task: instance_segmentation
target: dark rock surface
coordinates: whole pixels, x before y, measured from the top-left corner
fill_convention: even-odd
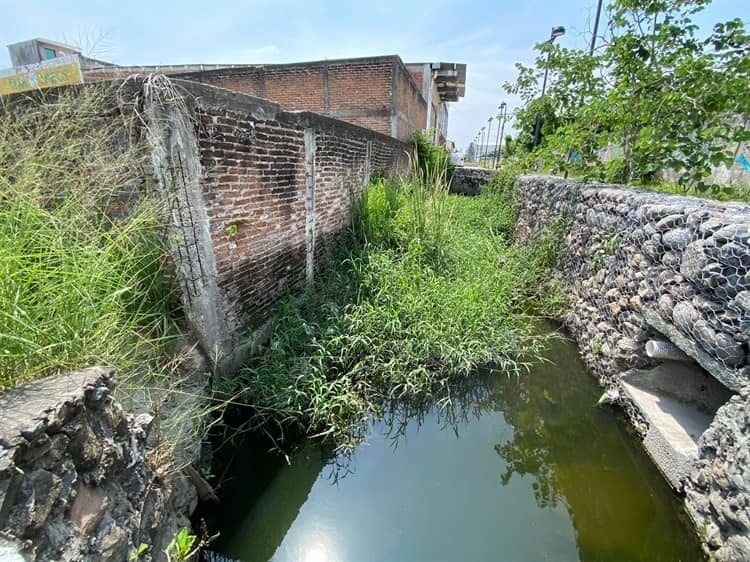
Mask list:
[[[27,560],[49,561],[54,560],[127,560],[138,544],[149,543],[154,560],[164,559],[163,550],[179,528],[190,525],[188,517],[196,507],[196,490],[181,473],[166,466],[157,466],[147,446],[153,418],[145,414],[134,416],[126,414],[111,396],[114,385],[114,372],[111,368],[93,367],[35,381],[0,394],[0,531]]]

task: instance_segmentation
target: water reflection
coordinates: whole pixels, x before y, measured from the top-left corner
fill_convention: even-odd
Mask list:
[[[224,492],[223,542],[218,545],[227,554],[245,560],[313,561],[324,560],[595,560],[600,561],[657,560],[698,560],[701,554],[680,516],[676,500],[635,441],[624,430],[612,413],[594,407],[599,390],[584,370],[574,345],[564,341],[553,341],[548,355],[555,362],[536,365],[529,375],[518,378],[484,372],[456,382],[421,400],[390,403],[373,427],[366,445],[359,447],[349,456],[337,456],[311,441],[292,457],[291,467],[277,462],[272,470],[263,467],[269,457],[256,455],[245,466],[247,477],[261,479],[249,494],[242,486]]]

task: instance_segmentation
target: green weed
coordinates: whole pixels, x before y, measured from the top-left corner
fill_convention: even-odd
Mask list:
[[[171,294],[164,282],[161,202],[142,190],[141,153],[121,136],[122,126],[111,114],[111,101],[101,89],[86,89],[76,93],[61,93],[39,101],[6,101],[0,105],[0,390],[34,377],[93,364],[108,364],[124,369],[147,364],[161,354],[169,339]]]
[[[333,260],[317,272],[315,285],[302,294],[282,301],[275,311],[270,341],[247,365],[225,391],[229,394],[241,388],[244,400],[256,406],[247,427],[275,427],[331,437],[341,448],[353,445],[368,415],[378,415],[393,398],[408,399],[428,395],[457,377],[469,377],[479,365],[490,365],[504,373],[522,373],[528,360],[535,357],[543,340],[534,335],[527,315],[539,313],[544,303],[553,243],[543,236],[537,244],[522,246],[509,243],[515,220],[514,202],[507,195],[487,194],[473,198],[448,195],[444,174],[428,182],[416,175],[400,182],[378,179],[367,188],[353,222],[354,244],[344,243],[332,252]]]

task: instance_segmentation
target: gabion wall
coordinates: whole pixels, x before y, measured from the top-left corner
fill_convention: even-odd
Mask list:
[[[606,386],[615,387],[624,371],[649,364],[644,345],[650,337],[663,335],[676,344],[730,390],[738,393],[715,414],[714,421],[698,442],[699,456],[685,485],[685,503],[706,551],[717,560],[750,560],[750,362],[747,354],[750,337],[750,206],[645,191],[611,185],[589,184],[547,176],[523,176],[519,180],[521,207],[516,237],[526,240],[562,219],[567,231],[558,264],[570,299],[565,323],[576,338],[586,362]],[[623,404],[639,431],[646,430],[635,406]]]
[[[560,260],[560,271],[570,284],[571,308],[566,323],[577,337],[588,364],[607,382],[624,370],[645,363],[644,345],[649,336],[660,332],[682,347],[687,347],[690,354],[726,386],[736,391],[749,381],[748,344],[750,337],[750,206],[650,192],[602,184],[587,184],[545,176],[523,176],[520,181],[522,205],[517,234],[522,239],[528,238],[561,216],[567,223],[566,241]]]

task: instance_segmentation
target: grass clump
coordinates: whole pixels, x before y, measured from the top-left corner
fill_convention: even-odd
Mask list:
[[[366,189],[353,222],[354,244],[339,247],[332,262],[318,272],[316,284],[300,295],[286,299],[277,308],[268,345],[250,361],[233,383],[244,389],[244,399],[257,407],[249,425],[259,426],[273,420],[281,428],[292,426],[305,432],[332,437],[340,447],[351,445],[369,414],[378,413],[392,398],[419,399],[448,386],[448,380],[471,375],[478,365],[491,365],[504,373],[520,373],[527,359],[537,354],[541,340],[533,334],[527,315],[538,311],[548,267],[554,257],[549,251],[552,243],[523,246],[512,245],[510,237],[515,223],[514,204],[507,195],[487,194],[472,198],[449,195],[444,174],[427,180],[417,172],[408,180],[394,181],[378,179]]]
[[[164,283],[161,208],[157,198],[146,195],[139,184],[141,155],[121,134],[122,128],[106,90],[88,87],[77,92],[65,91],[42,98],[5,100],[0,106],[0,390],[38,376],[94,364],[108,364],[126,370],[160,355],[170,329],[170,293]]]

